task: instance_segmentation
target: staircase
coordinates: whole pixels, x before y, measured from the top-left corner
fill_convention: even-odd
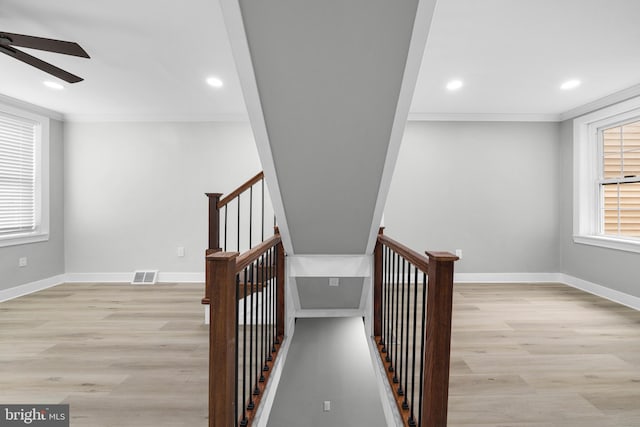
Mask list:
[[[210,231],[208,268],[224,259],[227,282],[210,282],[203,302],[211,302],[210,315],[216,314],[215,288],[222,286],[228,293],[225,300],[235,305],[239,295],[263,294],[270,286],[252,282],[249,289],[236,286],[242,280],[255,275],[262,266],[245,274],[231,264],[230,245],[235,240],[235,257],[243,258],[241,245],[247,240],[248,248],[265,237],[254,239],[256,223],[249,221],[244,228],[239,206],[255,206],[252,187],[266,184],[278,223],[277,245],[282,245],[281,256],[286,252],[286,268],[276,269],[275,281],[287,297],[278,326],[288,339],[295,333],[295,319],[327,317],[364,317],[366,334],[376,337],[387,353],[382,353],[387,372],[392,372],[391,387],[400,398],[398,410],[410,413],[403,416],[407,425],[444,426],[446,422],[446,396],[448,369],[447,309],[452,289],[451,277],[441,272],[452,270],[455,256],[434,252],[417,258],[378,232],[434,10],[436,0],[272,0],[266,1],[220,0],[264,174],[224,199],[217,193],[209,194],[211,222],[218,231]],[[412,274],[423,275],[424,310],[409,308],[406,288],[415,291],[419,286],[404,277],[407,267]],[[210,425],[234,425],[234,418],[242,425],[245,415],[228,418],[218,424],[213,415],[231,408],[223,405],[210,417]],[[379,259],[376,246],[395,251],[390,264]],[[237,212],[224,202],[237,194]],[[413,343],[413,335],[424,337],[424,346]],[[226,238],[232,227],[238,230],[233,239]],[[421,359],[422,373],[412,368]],[[211,327],[221,328],[212,316]],[[222,335],[230,339],[233,328]],[[407,396],[410,379],[413,392]],[[235,287],[235,299],[228,287]]]

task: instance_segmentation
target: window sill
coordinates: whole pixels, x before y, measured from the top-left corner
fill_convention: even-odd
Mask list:
[[[612,249],[630,252],[640,253],[640,240],[632,239],[617,238],[608,236],[588,235],[577,235],[573,237],[575,243]]]
[[[22,235],[8,236],[0,237],[0,247],[5,247],[47,241],[49,240],[49,233],[33,233],[35,234]]]

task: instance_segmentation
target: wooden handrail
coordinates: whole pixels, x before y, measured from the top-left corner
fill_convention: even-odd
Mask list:
[[[237,252],[214,252],[206,255],[206,276],[209,301],[210,324],[209,369],[209,427],[227,427],[235,425],[234,418],[237,414],[235,405],[237,381],[236,374],[238,363],[237,345],[236,341],[238,324],[237,323],[238,286],[243,286],[238,281],[238,274],[256,262],[261,256],[274,248],[272,261],[275,274],[270,275],[269,280],[275,288],[275,294],[272,300],[276,332],[269,358],[264,360],[260,382],[255,384],[251,407],[246,407],[244,425],[251,426],[264,392],[284,338],[285,301],[284,301],[285,255],[280,235],[277,234],[241,255]],[[244,287],[248,283],[245,276]],[[251,281],[252,287],[258,285]]]
[[[274,235],[258,245],[254,246],[253,248],[239,256],[236,261],[236,273],[241,272],[244,268],[248,266],[257,259],[268,250],[273,247],[277,245],[281,242],[281,235]]]
[[[218,208],[221,208],[226,205],[234,199],[239,195],[264,178],[264,173],[261,171],[256,175],[243,184],[235,190],[223,198],[218,202]]]
[[[447,421],[453,287],[454,262],[458,260],[457,256],[447,252],[426,251],[427,257],[384,235],[381,228],[374,248],[374,289],[373,322],[374,338],[400,413],[404,426],[431,427],[446,427]],[[412,400],[411,407],[407,398],[408,389],[407,366],[404,367],[405,390],[402,390],[403,371],[402,362],[403,346],[405,353],[405,364],[409,358],[409,312],[413,309],[413,361],[411,378],[414,378],[416,357],[420,358],[420,372],[419,384],[422,402]],[[384,255],[385,246],[409,262],[411,271],[411,265],[422,271],[422,284],[416,270],[414,280],[393,274],[399,264]],[[420,353],[415,353],[417,343],[416,339],[418,292],[418,286],[422,287],[422,317]],[[413,283],[413,308],[409,308],[411,301],[409,292]],[[411,399],[415,399],[414,389],[415,383],[411,382]],[[404,304],[405,284],[407,287],[406,310]],[[399,289],[402,294],[402,303],[398,307]],[[406,326],[406,337],[403,342],[402,327]],[[396,363],[400,366],[400,374],[398,379]],[[402,276],[406,269],[402,261]],[[385,273],[391,268],[391,276]],[[401,319],[406,312],[406,321]],[[398,309],[401,315],[399,324]],[[393,308],[394,297],[397,302]],[[416,410],[421,404],[422,410]]]
[[[392,239],[385,235],[379,233],[377,241],[390,248],[400,255],[419,269],[424,272],[428,272],[429,259],[425,256]]]

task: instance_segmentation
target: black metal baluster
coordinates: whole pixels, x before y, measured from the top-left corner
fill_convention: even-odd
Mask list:
[[[269,368],[267,364],[266,347],[266,327],[267,327],[265,311],[266,307],[265,296],[266,291],[265,268],[265,257],[263,254],[262,258],[261,277],[261,297],[262,301],[261,308],[261,341],[261,356],[262,360],[261,361],[263,365],[262,367],[261,382],[265,382],[264,372],[268,372]]]
[[[380,311],[381,320],[380,337],[378,344],[382,346],[381,352],[384,353],[385,351],[385,306],[385,270],[386,272],[385,259],[386,248],[383,244],[380,250],[382,251],[381,260],[381,277],[380,302],[381,306]]]
[[[411,284],[411,263],[407,263],[407,274],[406,278],[407,282],[406,319],[405,353],[405,387],[404,385],[405,397],[402,406],[405,410],[409,408],[408,395],[409,360],[409,341],[410,319],[410,306]],[[413,399],[412,395],[409,399]],[[414,309],[415,312],[415,306]]]
[[[418,268],[415,268],[414,279],[414,297],[413,304],[414,308],[413,319],[413,345],[412,372],[411,376],[412,380],[411,385],[411,395],[410,408],[409,427],[416,427],[416,422],[414,409],[415,393],[415,383],[416,379],[415,374],[416,352],[417,318],[418,308],[417,304],[418,298]]]
[[[227,249],[227,215],[228,205],[225,205],[224,208],[224,249],[223,249],[226,253]]]
[[[241,205],[240,200],[242,195],[238,195],[237,200],[237,252],[241,252],[240,247],[240,229],[241,209],[240,211]]]
[[[387,287],[386,292],[387,294],[385,311],[386,309],[386,325],[385,350],[386,354],[385,359],[387,362],[391,362],[390,355],[390,347],[392,343],[392,336],[390,331],[391,325],[391,317],[390,313],[391,303],[391,273],[392,269],[391,254],[391,249],[387,247],[386,250],[387,265],[386,280]]]
[[[396,283],[395,288],[395,325],[394,329],[395,335],[395,340],[393,356],[394,358],[394,366],[398,366],[398,343],[401,338],[398,334],[399,324],[399,301],[400,297],[399,293],[400,275],[400,255],[396,252],[396,256],[395,283]],[[393,381],[396,385],[399,381],[397,374],[397,368],[394,372]]]
[[[400,317],[400,323],[399,340],[400,344],[399,349],[399,354],[398,358],[399,362],[399,376],[398,374],[399,383],[397,391],[399,396],[404,396],[404,391],[402,387],[402,381],[404,372],[403,370],[403,366],[406,362],[403,365],[403,347],[405,343],[403,338],[404,330],[404,312],[405,308],[404,301],[405,303],[404,293],[405,291],[404,276],[406,264],[406,260],[401,256],[402,262],[400,277],[400,309],[399,313]]]
[[[261,183],[261,241],[264,241],[264,228],[265,208],[265,195],[264,178],[262,178]]]
[[[243,375],[242,373],[243,381],[243,390],[242,397],[243,401],[242,406],[243,414],[243,418],[240,424],[241,426],[245,426],[248,424],[248,420],[246,416],[246,409],[248,408],[248,404],[253,404],[251,400],[250,393],[247,396],[247,351],[246,353],[247,345],[247,281],[248,277],[247,272],[247,268],[245,268],[243,274],[244,274],[243,293],[244,297],[243,298]]]
[[[277,278],[279,274],[280,274],[278,264],[278,259],[280,256],[284,256],[284,254],[280,254],[280,247],[279,245],[275,247],[274,273],[274,277]],[[279,296],[279,292],[277,284],[277,279],[274,282],[274,301],[275,315],[277,320],[277,303]],[[277,321],[274,321],[274,343],[276,344],[280,344],[279,338],[277,334],[278,328]],[[275,345],[274,345],[273,352],[275,352]],[[274,219],[275,222],[275,216]]]
[[[422,378],[424,377],[424,359],[425,335],[425,328],[426,314],[427,306],[426,308],[427,285],[427,275],[423,271],[423,281],[422,296],[423,302],[421,313],[422,318],[421,327],[421,343],[420,354],[419,356],[421,360],[420,367],[419,401],[418,404],[419,408],[418,421],[418,425],[421,426],[422,415],[423,405],[423,398],[424,390]]]
[[[387,347],[387,355],[389,358],[388,360],[390,364],[389,369],[390,372],[394,372],[394,358],[393,360],[395,340],[394,335],[394,301],[395,281],[394,281],[396,265],[396,258],[395,253],[393,250],[391,253],[391,260],[392,266],[390,280],[390,284],[391,288],[390,293],[391,302],[390,307],[390,328],[389,343]]]
[[[273,335],[273,326],[275,322],[273,320],[274,309],[273,304],[273,258],[274,260],[273,254],[275,249],[273,246],[268,252],[267,258],[268,274],[268,281],[267,279],[268,287],[267,301],[268,307],[268,328],[266,328],[267,332],[267,361],[270,362],[273,360],[272,354],[274,350]]]
[[[252,232],[253,214],[252,216],[253,210],[253,187],[252,185],[249,189],[249,195],[250,199],[249,204],[249,248],[250,250],[252,247]]]
[[[239,275],[236,274],[236,296],[235,300],[236,306],[236,331],[235,336],[236,340],[235,345],[235,353],[236,367],[235,371],[234,404],[234,425],[238,426],[239,410],[239,401],[238,397],[239,387],[238,383],[239,381],[239,373],[238,371],[240,363],[238,363],[239,353],[239,331],[240,327],[239,322],[239,316],[240,312],[238,307],[240,299],[239,284]]]
[[[248,367],[249,377],[249,400],[248,409],[252,411],[255,407],[253,400],[252,387],[253,381],[252,377],[253,373],[253,342],[254,338],[253,336],[254,322],[253,311],[252,307],[254,302],[253,299],[253,291],[254,293],[253,285],[254,279],[252,274],[250,274],[249,289],[249,295],[245,301],[245,305],[249,305],[249,363]],[[253,268],[253,264],[247,268]],[[251,301],[249,304],[249,298]]]
[[[258,354],[259,353],[258,344],[259,339],[258,326],[258,300],[257,302],[258,285],[257,280],[255,284],[255,289],[252,295],[252,304],[255,315],[254,320],[255,318],[254,328],[255,326],[255,349],[256,353],[255,357],[254,372],[255,374],[253,395],[255,396],[259,395],[259,391],[258,384],[260,375],[261,367]],[[254,268],[257,268],[257,260],[254,264]]]

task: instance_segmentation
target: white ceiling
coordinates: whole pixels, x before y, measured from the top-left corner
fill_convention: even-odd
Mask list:
[[[90,60],[36,51],[28,52],[86,79],[61,91],[50,90],[41,82],[56,79],[4,55],[0,55],[0,93],[63,113],[71,120],[212,120],[245,118],[246,111],[218,1],[190,0],[186,2],[148,0],[96,2],[73,0],[0,0],[0,31],[19,33],[78,42],[91,56]],[[437,6],[411,109],[412,116],[428,118],[486,114],[552,117],[615,92],[640,84],[639,26],[640,0],[439,0]],[[561,91],[558,86],[570,77],[582,80],[582,86],[572,91]],[[451,78],[461,78],[466,84],[460,91],[449,92],[443,87]],[[204,84],[207,76],[219,76],[226,84],[217,90]]]

